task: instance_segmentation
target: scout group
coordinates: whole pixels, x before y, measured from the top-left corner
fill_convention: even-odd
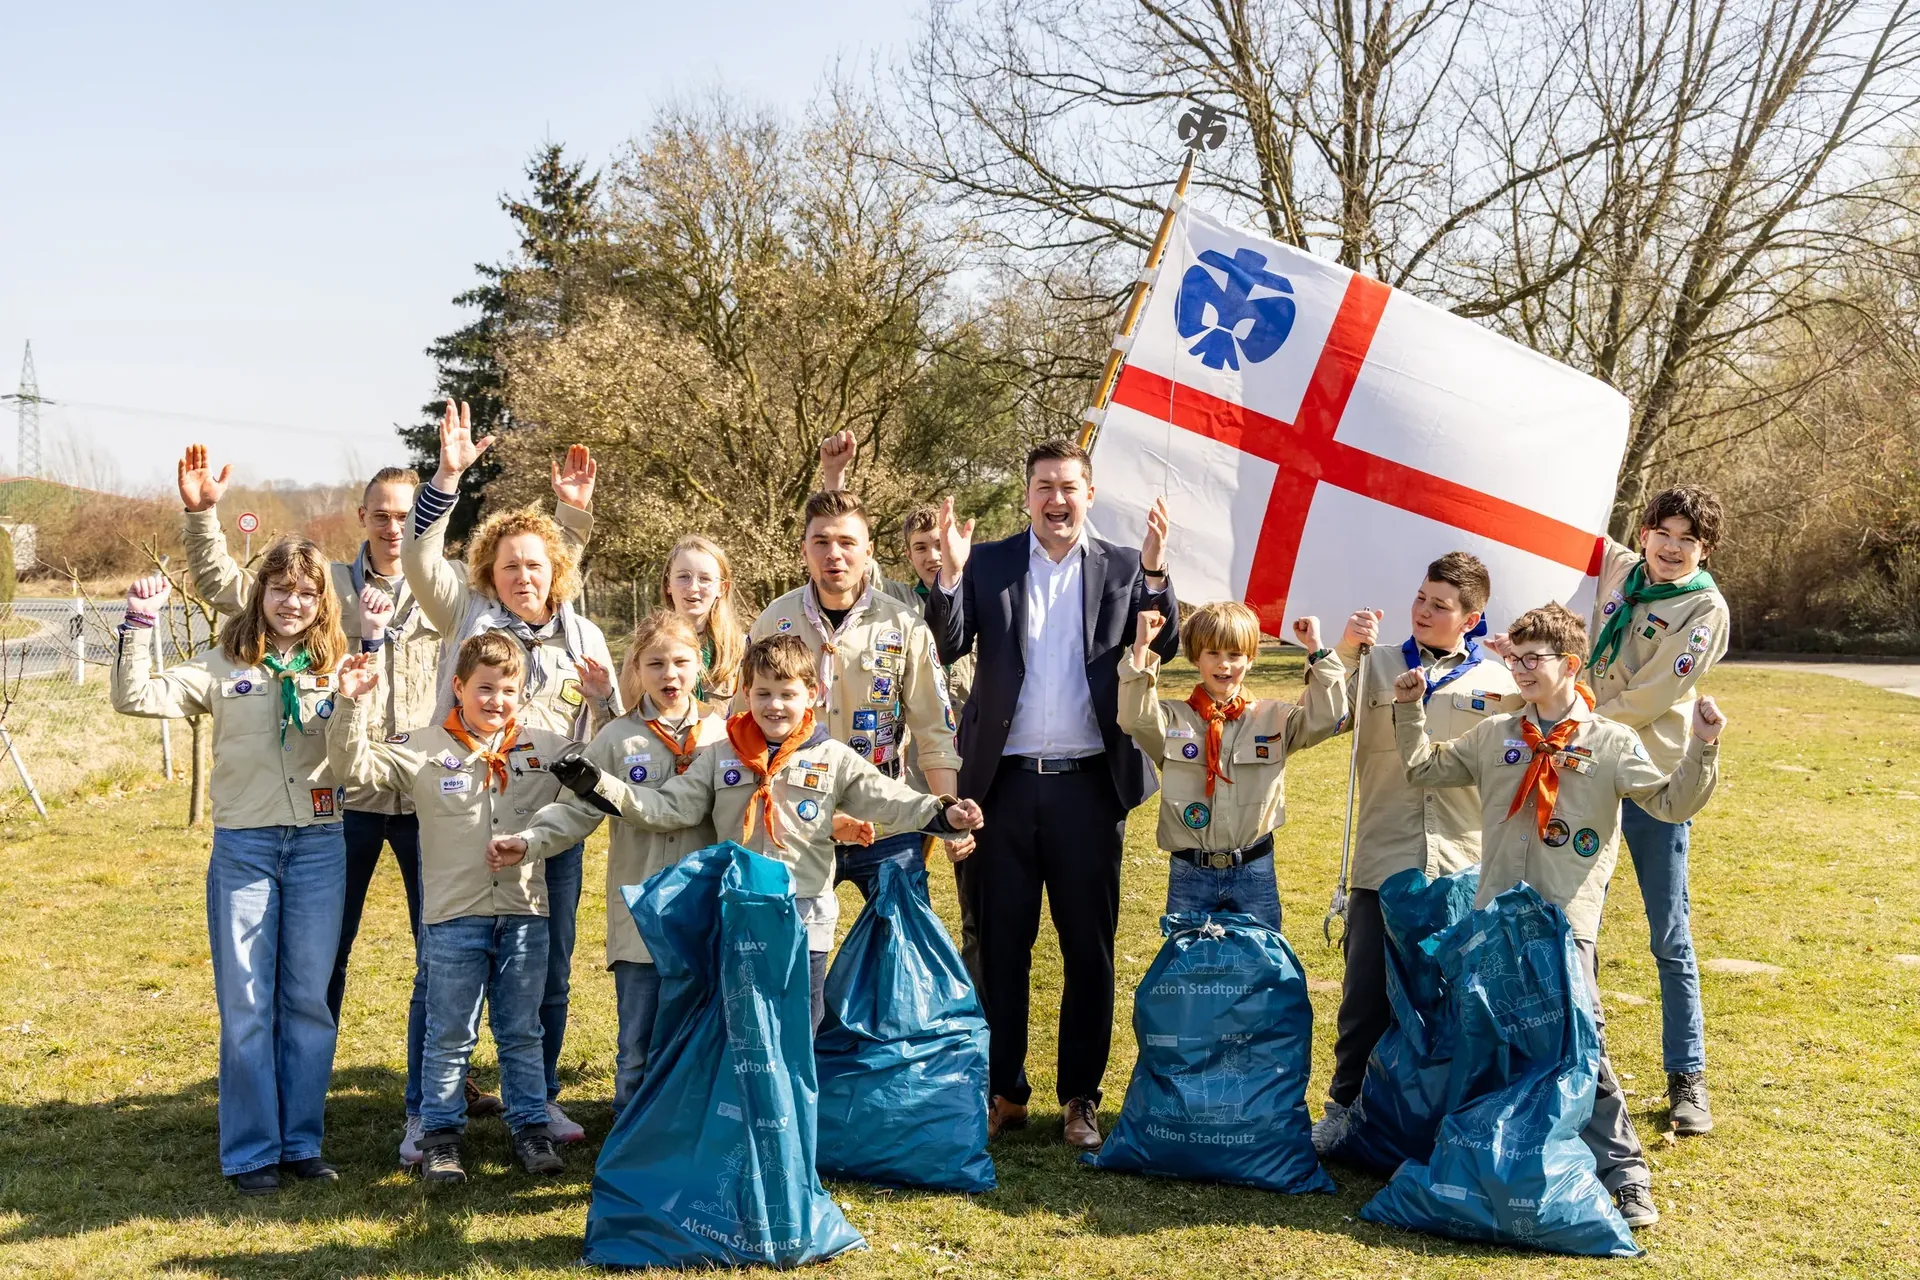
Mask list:
[[[418,958],[409,1013],[402,1163],[434,1183],[463,1181],[461,1139],[470,1117],[501,1113],[528,1174],[559,1172],[563,1145],[586,1137],[559,1102],[585,838],[610,816],[606,946],[618,1015],[616,1109],[643,1080],[661,982],[621,895],[694,850],[728,839],[787,864],[808,940],[815,1025],[843,880],[870,894],[881,865],[943,853],[955,866],[966,960],[990,1024],[989,1134],[1027,1124],[1028,981],[1044,888],[1065,966],[1057,1079],[1064,1141],[1093,1149],[1112,1022],[1122,840],[1127,814],[1159,785],[1168,911],[1238,911],[1280,928],[1274,858],[1288,756],[1349,731],[1358,735],[1353,875],[1334,1072],[1315,1147],[1338,1144],[1373,1046],[1389,1025],[1379,886],[1410,867],[1435,877],[1480,864],[1479,906],[1523,880],[1566,913],[1594,1000],[1596,932],[1622,837],[1634,861],[1659,971],[1671,1126],[1685,1136],[1709,1131],[1702,1008],[1688,918],[1688,821],[1712,794],[1722,714],[1693,687],[1727,648],[1728,608],[1702,563],[1722,533],[1719,503],[1692,485],[1654,495],[1632,548],[1609,543],[1590,620],[1547,602],[1487,636],[1488,571],[1473,555],[1448,550],[1413,584],[1409,636],[1381,644],[1382,612],[1356,611],[1330,643],[1310,616],[1292,624],[1308,663],[1298,703],[1242,692],[1260,638],[1255,614],[1239,602],[1206,603],[1179,629],[1162,504],[1137,551],[1090,535],[1091,460],[1070,442],[1041,444],[1026,459],[1028,531],[976,547],[950,501],[907,517],[904,549],[918,580],[901,586],[877,575],[865,507],[844,485],[853,437],[822,443],[823,487],[805,503],[805,583],[741,626],[725,551],[705,538],[685,537],[666,556],[659,610],[639,621],[617,671],[602,631],[575,608],[596,467],[580,445],[552,468],[556,509],[499,511],[478,525],[459,564],[443,548],[461,475],[493,441],[473,438],[466,406],[447,405],[435,475],[386,468],[371,478],[358,512],[367,537],[353,561],[331,563],[311,540],[283,536],[251,567],[230,557],[215,508],[229,477],[193,445],[178,468],[194,587],[227,615],[214,651],[156,672],[148,636],[170,591],[159,574],[131,586],[112,680],[115,708],[142,717],[212,716],[214,830],[206,901],[219,1017],[218,1159],[240,1193],[272,1194],[284,1178],[337,1179],[322,1150],[325,1103],[347,970],[371,876],[389,846],[402,873]],[[1647,1166],[1604,1051],[1587,1143],[1625,1221],[1636,1230],[1657,1221]],[[479,1092],[467,1072],[484,1004],[499,1054],[500,1096]],[[1182,648],[1201,676],[1189,694],[1163,699],[1158,666]]]

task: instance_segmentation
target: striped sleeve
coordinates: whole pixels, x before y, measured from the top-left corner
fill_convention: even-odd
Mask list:
[[[424,533],[426,529],[447,514],[455,504],[458,497],[457,493],[449,494],[440,490],[429,481],[418,488],[414,507],[414,527],[416,537]]]

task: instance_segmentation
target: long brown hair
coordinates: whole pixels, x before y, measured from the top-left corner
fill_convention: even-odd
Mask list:
[[[647,650],[663,640],[683,642],[698,655],[700,646],[698,636],[692,623],[683,616],[669,609],[659,609],[642,618],[635,626],[617,678],[623,703],[630,711],[639,712],[644,694],[640,671],[641,660]]]
[[[346,654],[348,644],[341,625],[341,604],[333,589],[328,557],[316,543],[295,535],[285,535],[274,542],[265,553],[250,590],[245,609],[229,618],[221,630],[221,651],[230,661],[250,667],[263,661],[273,631],[265,616],[265,596],[269,583],[286,578],[297,584],[309,580],[319,587],[319,599],[314,620],[300,638],[309,658],[309,670],[330,673]]]
[[[728,696],[733,692],[746,646],[746,635],[734,607],[731,567],[725,551],[716,543],[704,537],[695,535],[682,538],[671,547],[662,572],[661,599],[667,610],[675,610],[670,584],[675,562],[683,552],[693,551],[705,553],[714,559],[721,575],[721,586],[709,611],[700,638],[710,640],[713,650],[712,663],[703,677],[709,696]]]

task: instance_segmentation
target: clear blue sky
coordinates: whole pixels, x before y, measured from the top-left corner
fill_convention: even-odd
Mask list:
[[[522,189],[525,158],[549,137],[598,163],[646,126],[656,103],[720,86],[750,101],[798,112],[837,57],[852,66],[896,56],[915,34],[919,6],[909,0],[738,0],[725,4],[417,4],[214,6],[6,4],[0,21],[0,392],[15,390],[24,340],[32,338],[42,394],[51,399],[283,425],[298,432],[64,406],[43,411],[43,449],[51,459],[79,452],[86,472],[114,471],[127,489],[171,488],[173,460],[188,441],[199,439],[251,479],[335,480],[400,458],[392,423],[413,420],[433,385],[424,345],[459,322],[450,297],[473,281],[473,263],[504,258],[514,241],[497,196]],[[12,404],[0,416],[0,470],[16,468]]]

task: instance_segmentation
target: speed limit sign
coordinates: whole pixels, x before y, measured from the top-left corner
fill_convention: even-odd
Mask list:
[[[242,533],[251,534],[259,528],[259,519],[256,514],[249,511],[241,513],[236,521],[236,526]]]

